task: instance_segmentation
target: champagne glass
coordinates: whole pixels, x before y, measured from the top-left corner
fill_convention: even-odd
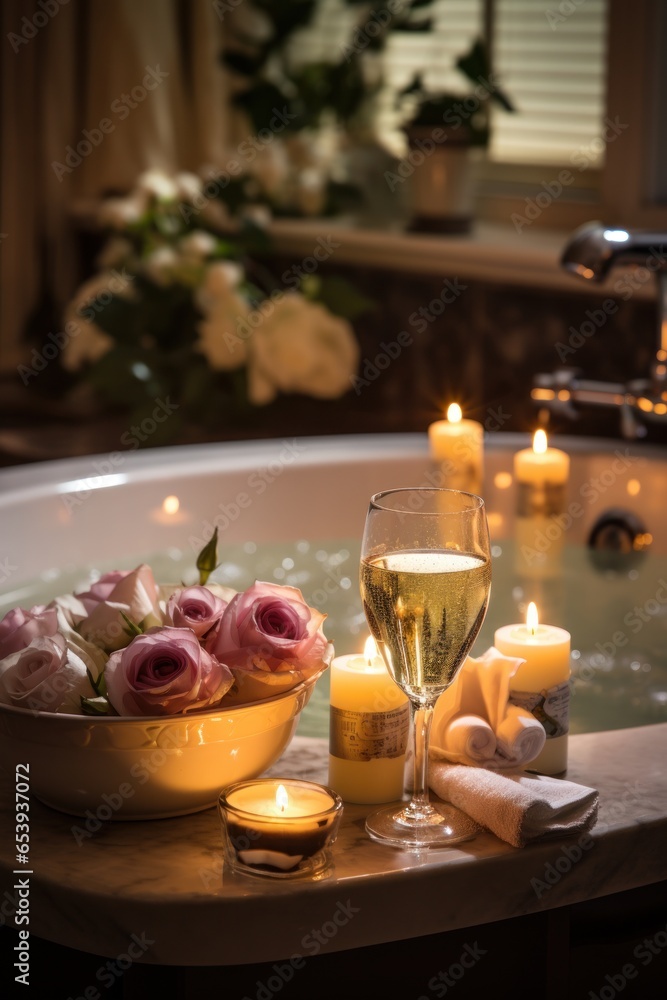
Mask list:
[[[471,838],[470,827],[450,805],[429,802],[427,777],[429,736],[434,707],[439,695],[450,685],[475,640],[485,616],[491,580],[490,548],[484,501],[476,495],[456,490],[429,488],[405,488],[378,493],[371,498],[362,542],[360,585],[365,615],[391,676],[411,701],[414,738],[414,781],[411,801],[402,807],[391,806],[369,816],[365,825],[370,837],[381,842],[410,849],[444,846]]]

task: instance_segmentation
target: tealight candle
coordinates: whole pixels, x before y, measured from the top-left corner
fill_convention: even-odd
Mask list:
[[[443,486],[479,494],[482,490],[483,476],[483,427],[479,422],[462,418],[462,411],[458,404],[454,403],[449,406],[446,419],[433,422],[428,429],[431,459],[441,465],[444,477]]]
[[[527,575],[546,576],[559,572],[561,555],[564,539],[564,529],[559,519],[566,507],[566,492],[570,463],[569,456],[560,449],[549,447],[546,434],[542,429],[535,432],[532,448],[521,450],[514,455],[514,475],[517,485],[517,517],[515,531],[517,555],[517,570]]]
[[[355,654],[334,658],[330,670],[330,732],[329,783],[347,802],[373,804],[401,800],[404,789],[404,770],[409,724],[409,705],[407,697],[392,680],[383,661],[378,655],[373,638],[369,636],[363,656]]]
[[[219,802],[226,862],[235,871],[277,877],[288,877],[319,874],[329,864],[328,850],[335,840],[343,808],[341,797],[333,790],[312,782],[285,778],[281,779],[259,779],[234,783],[221,793]]]
[[[527,769],[549,775],[562,773],[567,767],[567,737],[569,723],[570,633],[559,627],[539,624],[536,606],[532,601],[529,605],[526,625],[516,624],[501,627],[495,632],[494,645],[504,655],[521,658],[525,660],[510,681],[510,702],[529,711],[542,723],[547,737],[544,749]]]

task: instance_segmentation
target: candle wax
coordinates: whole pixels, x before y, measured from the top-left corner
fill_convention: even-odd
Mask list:
[[[522,623],[500,627],[494,635],[494,645],[504,655],[521,658],[525,660],[510,681],[510,701],[532,712],[545,727],[547,741],[541,754],[529,765],[529,769],[546,774],[559,774],[567,767],[567,735],[569,720],[570,634],[566,630],[553,626],[540,624],[534,629]]]
[[[452,421],[446,419],[433,422],[428,429],[431,459],[441,465],[445,478],[441,485],[477,493],[481,492],[483,477],[483,427],[479,422],[467,419]]]
[[[314,784],[285,779],[254,780],[222,797],[221,812],[228,842],[240,860],[249,865],[266,866],[287,871],[296,867],[305,858],[310,858],[325,848],[332,838],[340,818],[340,800],[332,796],[327,789]],[[287,800],[283,805],[275,796],[281,784],[287,793]]]
[[[368,662],[363,656],[354,654],[335,658],[331,666],[329,784],[348,802],[374,804],[401,800],[404,788],[404,770],[409,724],[409,709],[407,697],[392,680],[382,659],[376,655]]]

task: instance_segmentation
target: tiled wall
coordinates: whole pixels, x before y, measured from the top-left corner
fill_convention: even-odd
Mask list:
[[[551,371],[563,364],[580,368],[585,378],[624,382],[647,374],[656,338],[656,314],[653,302],[616,299],[617,310],[607,315],[601,307],[605,299],[597,294],[569,294],[546,289],[487,283],[347,266],[335,268],[377,303],[375,310],[354,321],[362,352],[361,383],[342,402],[344,430],[422,430],[441,413],[444,402],[459,401],[469,416],[511,432],[532,430],[538,414],[529,396],[534,374]],[[563,418],[552,419],[553,432],[621,436],[618,412],[588,409],[575,423]],[[412,343],[401,348],[400,355],[386,364],[382,343],[396,346],[399,333],[409,333]],[[667,425],[650,429],[647,440],[667,441]],[[570,352],[569,347],[581,343],[583,323],[583,345]]]

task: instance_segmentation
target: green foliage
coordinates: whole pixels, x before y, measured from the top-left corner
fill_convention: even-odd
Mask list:
[[[329,276],[313,280],[319,284],[313,289],[312,297],[324,305],[333,313],[349,321],[353,320],[367,312],[376,308],[376,303],[361,293],[346,279],[338,276]],[[305,287],[304,292],[308,294]]]
[[[402,30],[427,31],[431,21],[411,21],[411,10],[423,5],[422,0],[407,5],[405,11],[389,17],[374,18],[374,14],[387,14],[386,4],[368,7],[364,0],[346,0],[349,6],[360,8],[359,27],[372,20],[380,30],[364,38],[364,47],[356,52],[353,43],[357,27],[352,30],[350,40],[334,60],[305,62],[294,58],[289,48],[296,32],[310,24],[318,6],[317,0],[253,0],[253,6],[267,17],[269,26],[268,34],[262,29],[255,38],[238,32],[230,35],[231,44],[222,53],[223,62],[239,79],[240,87],[232,100],[247,113],[255,131],[266,128],[276,108],[286,109],[294,116],[287,129],[296,132],[306,128],[318,128],[325,112],[331,112],[337,122],[348,125],[375,90],[365,80],[363,70],[363,50],[377,51],[383,48],[391,31],[400,26]]]
[[[463,127],[467,139],[471,145],[487,146],[490,136],[488,105],[492,100],[506,111],[513,112],[515,108],[503,90],[492,80],[487,50],[482,40],[476,39],[469,51],[458,58],[455,64],[460,71],[476,87],[472,93],[439,92],[431,93],[424,83],[422,73],[415,74],[409,83],[397,96],[397,103],[400,107],[405,98],[418,98],[418,103],[407,125],[413,128],[433,128],[447,126],[456,129]],[[470,99],[476,102],[476,109],[470,110]],[[463,105],[467,101],[468,107]]]
[[[491,80],[491,72],[487,50],[481,39],[477,39],[473,44],[469,52],[459,57],[456,62],[456,67],[474,84],[481,84],[489,90],[490,99],[495,101],[508,112],[514,112],[515,108],[502,89],[498,87],[497,83]]]
[[[216,525],[212,536],[199,553],[196,560],[196,567],[199,572],[199,585],[204,586],[212,572],[216,569],[218,564],[217,555],[218,529]]]

